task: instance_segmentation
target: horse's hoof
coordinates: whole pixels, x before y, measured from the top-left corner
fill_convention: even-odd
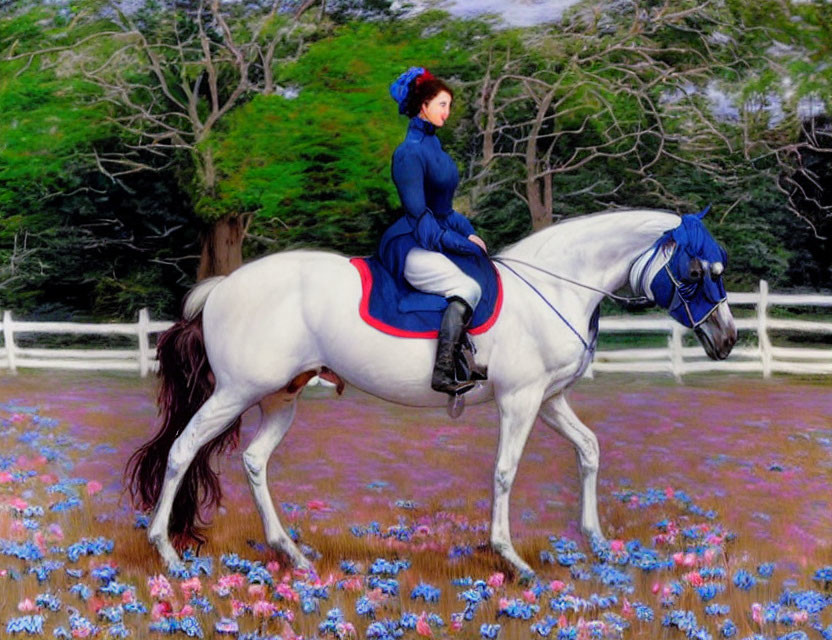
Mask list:
[[[535,572],[530,568],[520,571],[519,576],[517,580],[519,585],[524,586],[530,585],[535,581],[537,577]]]

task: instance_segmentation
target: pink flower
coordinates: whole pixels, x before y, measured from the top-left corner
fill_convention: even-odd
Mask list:
[[[669,486],[665,488],[665,494],[666,498],[671,499],[673,499],[675,495],[674,489]]]
[[[135,601],[135,592],[131,589],[123,591],[121,599],[122,604],[127,604],[131,603]]]
[[[704,584],[704,580],[698,571],[692,571],[682,576],[683,580],[687,581],[691,586],[696,587],[702,586]]]
[[[610,545],[611,551],[615,553],[622,553],[625,549],[625,543],[621,540],[611,540]]]
[[[508,609],[510,605],[510,600],[504,597],[501,597],[498,602],[498,611],[502,611]]]
[[[154,577],[148,578],[148,584],[151,596],[155,599],[161,600],[165,600],[173,596],[173,589],[165,576],[161,574]]]
[[[805,610],[801,610],[793,614],[793,619],[796,624],[805,624],[808,620],[808,612]]]
[[[201,580],[195,576],[191,578],[180,583],[180,587],[186,598],[190,598],[192,594],[197,593],[201,593],[202,589]]]
[[[14,496],[9,502],[12,507],[17,510],[22,511],[26,509],[28,505],[28,503],[20,497]]]
[[[717,551],[712,548],[707,548],[704,553],[704,560],[706,564],[711,565],[715,558]]]
[[[523,600],[528,603],[532,604],[536,602],[537,598],[534,592],[530,590],[526,590],[522,592]]]
[[[633,618],[634,612],[630,603],[626,597],[624,597],[623,600],[621,615],[625,618]]]
[[[32,600],[28,598],[22,600],[18,605],[18,610],[22,612],[30,612],[36,610],[36,606]]]
[[[359,591],[363,589],[363,576],[353,576],[344,581],[343,586],[344,591]]]
[[[98,493],[103,489],[103,485],[100,482],[93,480],[87,482],[86,487],[87,494],[90,496],[96,495]]]
[[[215,623],[215,629],[218,633],[225,634],[237,634],[239,631],[239,627],[238,623],[234,620],[229,618],[222,618]]]
[[[232,574],[226,575],[220,577],[216,584],[211,587],[216,593],[222,597],[226,597],[230,595],[231,589],[240,588],[244,583],[245,578],[240,574]]]
[[[487,580],[487,584],[491,587],[496,589],[503,585],[505,577],[503,573],[498,572],[491,575]]]
[[[47,530],[50,541],[60,541],[64,539],[64,534],[60,525],[56,523],[51,523]]]
[[[426,613],[427,612],[423,611],[417,620],[416,626],[416,630],[419,635],[425,637],[433,637],[431,628],[430,627],[426,620]]]
[[[164,617],[172,616],[173,610],[171,605],[168,601],[165,600],[154,603],[151,610],[151,615],[154,620],[158,620]]]
[[[306,506],[309,511],[325,511],[330,510],[328,506],[325,501],[319,500],[313,500],[308,502]]]
[[[357,633],[353,624],[345,621],[345,623],[336,623],[336,635],[339,639],[348,638],[353,638],[357,637]]]
[[[280,563],[276,561],[271,561],[267,563],[266,567],[269,572],[275,574],[280,570]]]
[[[662,583],[656,582],[652,585],[651,590],[653,594],[658,594],[661,588],[661,584]]]
[[[248,586],[248,594],[253,598],[264,598],[266,593],[266,589],[265,585],[261,584],[253,584]]]
[[[549,585],[552,590],[557,593],[565,589],[566,585],[565,583],[559,580],[553,580]]]
[[[232,613],[233,618],[237,618],[248,610],[246,603],[236,599],[231,599]]]
[[[762,616],[762,605],[759,603],[753,603],[751,609],[752,607],[752,620],[756,623],[760,625],[762,624],[763,617]]]
[[[274,604],[266,600],[261,599],[256,601],[252,606],[252,611],[255,616],[266,618],[271,617],[276,613],[276,608]]]
[[[177,617],[182,618],[187,617],[193,615],[194,611],[193,607],[189,604],[185,604],[179,612],[176,613]]]
[[[568,622],[566,616],[563,614],[561,614],[558,619],[558,626],[562,628],[564,628],[568,626]]]
[[[462,628],[463,624],[463,620],[460,616],[459,618],[456,618],[452,619],[450,627],[452,631],[460,631]]]
[[[299,596],[291,587],[284,583],[279,583],[275,589],[276,594],[283,599],[295,602],[299,602]]]
[[[13,478],[12,474],[6,471],[2,471],[1,473],[0,471],[0,484],[12,482],[14,478]]]

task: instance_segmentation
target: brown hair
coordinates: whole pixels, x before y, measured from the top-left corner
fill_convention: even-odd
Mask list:
[[[417,116],[420,112],[423,104],[430,101],[443,91],[447,92],[453,100],[454,95],[453,91],[445,82],[438,78],[434,77],[420,81],[418,77],[412,81],[408,94],[406,110],[405,111],[406,115],[411,118]]]

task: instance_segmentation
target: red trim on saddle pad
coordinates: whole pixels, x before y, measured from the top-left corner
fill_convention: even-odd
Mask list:
[[[372,316],[369,311],[369,302],[373,284],[372,273],[364,258],[355,257],[350,259],[350,263],[358,270],[360,276],[362,288],[362,295],[359,308],[360,317],[369,325],[387,334],[399,337],[414,338],[437,338],[439,330],[420,332],[407,330],[392,326]],[[490,329],[496,321],[501,310],[503,298],[503,289],[499,272],[495,267],[495,273],[497,281],[497,296],[492,314],[485,322],[468,330],[469,334],[476,335],[484,333]]]

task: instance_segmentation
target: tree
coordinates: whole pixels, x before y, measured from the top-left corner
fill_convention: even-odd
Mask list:
[[[665,187],[658,176],[663,162],[681,163],[704,171],[718,180],[728,179],[718,157],[732,153],[732,144],[696,89],[707,85],[716,75],[737,78],[748,63],[728,41],[718,46],[710,42],[718,28],[728,29],[701,6],[678,2],[673,6],[634,7],[627,15],[593,14],[580,8],[555,30],[507,34],[482,55],[484,71],[475,116],[482,142],[475,182],[478,197],[509,184],[528,207],[532,229],[541,229],[569,210],[569,199],[608,205],[638,191],[651,194],[656,205],[678,206],[683,203]]]
[[[109,150],[93,150],[97,166],[112,182],[124,185],[124,177],[143,171],[160,172],[177,164],[197,206],[196,215],[206,222],[198,277],[230,272],[242,262],[242,243],[250,217],[232,211],[216,219],[198,206],[216,194],[216,165],[212,147],[205,143],[230,112],[257,94],[274,94],[282,89],[275,81],[275,71],[282,62],[298,57],[306,39],[315,33],[316,23],[285,15],[282,2],[222,3],[217,0],[199,0],[192,2],[147,3],[133,14],[124,11],[114,2],[94,2],[78,6],[67,26],[56,17],[53,26],[59,38],[57,46],[21,51],[13,46],[6,59],[11,61],[44,58],[61,68],[71,67],[71,73],[96,89],[94,102],[111,106],[106,122],[118,131],[123,144]]]

